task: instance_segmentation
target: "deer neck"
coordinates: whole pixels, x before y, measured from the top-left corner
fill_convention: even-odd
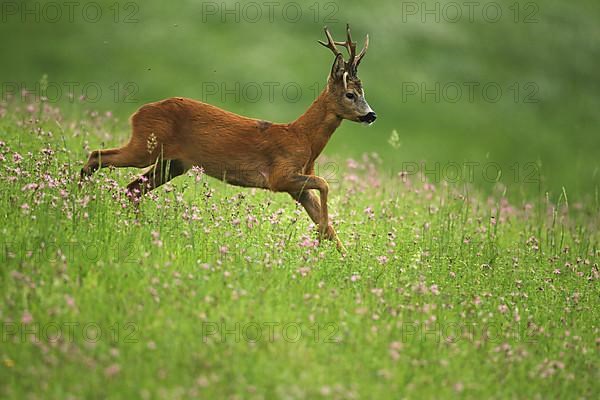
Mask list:
[[[299,134],[307,137],[311,145],[311,161],[317,158],[327,144],[333,133],[341,123],[342,118],[337,115],[332,108],[327,106],[331,103],[330,94],[326,87],[303,115],[290,124],[290,128]]]

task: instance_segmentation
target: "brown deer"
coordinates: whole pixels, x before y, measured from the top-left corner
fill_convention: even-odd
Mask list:
[[[237,186],[262,188],[277,192],[287,192],[305,208],[310,217],[319,228],[319,237],[335,241],[339,251],[345,250],[334,229],[329,223],[327,204],[328,184],[326,180],[314,174],[314,163],[343,119],[370,124],[375,121],[376,115],[365,100],[363,87],[357,75],[357,69],[368,47],[369,39],[367,34],[363,50],[356,56],[356,43],[352,41],[349,25],[346,26],[347,38],[345,42],[335,42],[325,26],[326,42],[318,41],[333,52],[335,57],[325,88],[304,114],[291,123],[281,124],[240,116],[208,104],[189,99],[176,97],[144,105],[131,117],[132,135],[129,142],[121,148],[93,151],[80,174],[84,178],[103,166],[148,168],[142,176],[128,184],[128,195],[136,202],[145,193],[184,173],[193,166],[201,167],[207,175]],[[350,57],[346,62],[337,46],[346,47]],[[312,189],[320,191],[320,199],[313,193]]]

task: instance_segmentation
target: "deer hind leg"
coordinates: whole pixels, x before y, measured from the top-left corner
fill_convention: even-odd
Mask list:
[[[131,200],[137,200],[146,193],[164,184],[174,178],[185,173],[189,168],[189,166],[180,160],[159,160],[149,168],[138,178],[129,183],[127,189]]]
[[[86,164],[81,170],[81,178],[92,175],[98,169],[110,166],[117,167],[135,167],[142,168],[151,165],[153,161],[152,155],[143,149],[139,149],[135,146],[129,144],[123,147],[114,149],[97,150],[92,151]]]

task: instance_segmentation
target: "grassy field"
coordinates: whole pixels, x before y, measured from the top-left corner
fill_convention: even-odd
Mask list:
[[[478,1],[471,19],[466,3],[449,1],[380,1],[275,2],[272,19],[266,3],[258,2],[262,15],[238,1],[123,2],[97,0],[86,10],[79,2],[71,16],[65,2],[6,1],[0,7],[0,82],[0,245],[0,399],[208,399],[510,398],[514,399],[595,398],[600,391],[600,196],[599,192],[600,60],[599,4],[596,0]],[[136,211],[122,189],[140,171],[102,169],[80,188],[79,171],[91,150],[117,146],[129,137],[128,116],[144,103],[172,96],[189,96],[248,116],[281,122],[295,120],[315,98],[331,68],[331,54],[316,43],[325,24],[341,39],[346,21],[352,24],[355,41],[370,33],[371,44],[359,72],[378,122],[368,128],[344,121],[317,163],[317,174],[330,181],[329,215],[348,251],[343,257],[330,242],[318,245],[315,229],[304,210],[287,195],[227,186],[194,170],[146,196]],[[455,3],[463,15],[455,20]]]
[[[0,170],[3,250],[0,277],[2,336],[0,344],[0,397],[17,399],[124,398],[338,398],[593,398],[599,390],[598,350],[599,340],[598,203],[572,205],[565,196],[539,198],[533,202],[509,202],[502,184],[488,197],[469,185],[428,182],[422,177],[381,174],[382,161],[370,154],[355,160],[324,159],[321,164],[332,186],[330,205],[335,225],[349,252],[343,258],[329,242],[317,247],[313,228],[304,212],[287,195],[235,188],[193,172],[146,196],[137,214],[122,190],[137,170],[103,170],[79,190],[76,179],[85,149],[96,147],[114,124],[114,117],[94,113],[73,122],[64,119],[57,108],[32,103],[27,107],[6,103],[1,110]]]

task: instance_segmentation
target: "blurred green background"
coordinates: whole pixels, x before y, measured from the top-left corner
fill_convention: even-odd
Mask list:
[[[123,122],[116,127],[114,145],[129,136],[126,117],[144,103],[172,96],[185,96],[203,100],[245,115],[282,122],[293,120],[308,107],[324,84],[332,62],[332,54],[315,42],[323,37],[322,27],[328,24],[335,38],[343,39],[345,22],[350,22],[360,48],[367,32],[372,42],[359,70],[369,102],[380,118],[369,128],[346,121],[333,137],[324,154],[355,158],[366,152],[378,152],[391,174],[425,160],[430,178],[454,176],[454,166],[469,162],[477,184],[489,188],[499,166],[503,172],[499,180],[513,193],[560,192],[563,185],[572,198],[596,195],[599,177],[597,152],[600,148],[600,76],[597,65],[600,60],[600,3],[596,0],[496,1],[492,2],[410,1],[233,2],[188,0],[173,2],[154,1],[134,2],[109,0],[89,2],[2,1],[0,29],[2,60],[0,67],[3,95],[20,85],[33,89],[44,74],[48,75],[50,102],[65,103],[66,109],[77,113],[87,108],[114,112]],[[82,103],[68,99],[69,86],[75,88],[75,97],[87,93],[90,98]],[[536,183],[536,168],[541,166],[542,182]]]

